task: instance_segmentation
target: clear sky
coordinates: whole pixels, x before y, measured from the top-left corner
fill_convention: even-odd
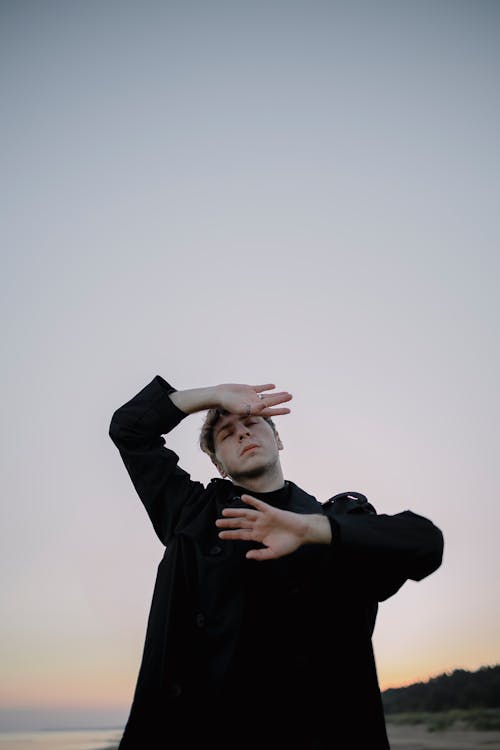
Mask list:
[[[225,382],[272,383],[293,393],[292,414],[279,418],[285,476],[322,500],[347,489],[365,493],[381,513],[410,509],[427,516],[444,530],[446,546],[443,568],[421,583],[411,582],[381,606],[374,640],[381,688],[404,684],[459,667],[473,669],[500,661],[498,422],[499,418],[499,60],[500,4],[489,0],[370,1],[284,0],[214,2],[4,0],[0,5],[0,54],[2,181],[2,321],[4,330],[0,461],[2,466],[0,716],[9,727],[17,722],[15,710],[50,711],[53,726],[78,711],[125,720],[134,689],[161,547],[107,432],[112,412],[159,373],[179,389]],[[169,440],[194,478],[208,482],[214,471],[196,445],[201,415],[186,418]]]

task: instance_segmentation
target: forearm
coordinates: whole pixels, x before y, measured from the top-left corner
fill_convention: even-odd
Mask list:
[[[393,594],[408,579],[419,581],[437,569],[441,564],[443,549],[443,534],[430,520],[408,510],[392,516],[384,514],[334,514],[330,511],[328,518],[331,524],[334,541],[332,548],[336,565],[345,565],[352,575],[361,577],[367,587],[371,587],[380,602]]]
[[[391,560],[393,564],[400,563],[418,569],[422,561],[431,558],[440,559],[443,547],[443,539],[441,531],[428,519],[407,510],[394,515],[359,515],[349,514],[333,517],[333,532],[337,531],[340,547],[347,553],[357,555],[365,555],[367,559],[374,561],[378,559]]]
[[[170,394],[170,398],[176,407],[185,413],[190,414],[212,408],[216,408],[220,406],[219,395],[219,386],[207,387],[176,391]]]

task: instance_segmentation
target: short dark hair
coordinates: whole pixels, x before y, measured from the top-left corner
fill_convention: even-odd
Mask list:
[[[216,462],[214,439],[214,429],[217,422],[221,417],[231,413],[223,409],[213,408],[208,410],[204,421],[201,428],[199,443],[201,450],[208,454],[214,463]],[[262,419],[269,423],[274,433],[276,433],[276,427],[271,417],[267,416],[263,416]],[[252,415],[256,417],[261,415]]]

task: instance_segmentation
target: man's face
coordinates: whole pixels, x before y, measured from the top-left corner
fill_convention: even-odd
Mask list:
[[[246,417],[233,414],[228,414],[221,417],[214,426],[214,445],[217,464],[220,472],[229,476],[236,482],[240,481],[245,478],[257,477],[263,475],[279,461],[278,451],[283,447],[278,435],[274,431],[269,423],[259,416],[252,416]]]

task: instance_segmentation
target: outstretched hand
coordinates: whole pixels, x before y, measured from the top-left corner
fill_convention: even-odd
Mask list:
[[[256,549],[250,550],[245,554],[248,559],[262,560],[279,558],[294,551],[308,541],[309,525],[308,515],[282,510],[246,494],[242,494],[241,499],[252,507],[248,509],[243,508],[225,508],[222,512],[225,518],[216,520],[216,525],[224,530],[219,533],[220,539],[234,539],[260,542],[266,545],[266,549]]]
[[[230,413],[249,416],[250,414],[265,417],[270,417],[290,413],[290,409],[286,407],[279,407],[276,405],[284,403],[292,399],[292,395],[287,392],[263,393],[275,388],[275,384],[254,385],[254,386],[239,384],[223,384],[216,387],[219,407]]]

